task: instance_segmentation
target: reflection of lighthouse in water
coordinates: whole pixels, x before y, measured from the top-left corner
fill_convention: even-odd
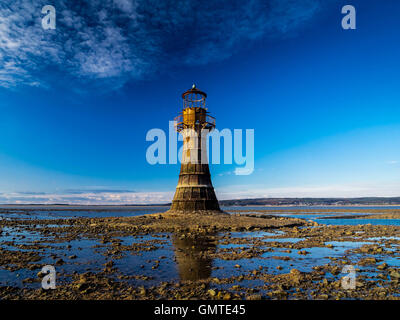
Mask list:
[[[209,278],[211,276],[212,260],[208,255],[216,252],[216,245],[210,237],[205,235],[197,235],[193,238],[184,238],[177,234],[174,234],[172,239],[180,278],[182,280],[197,280]]]

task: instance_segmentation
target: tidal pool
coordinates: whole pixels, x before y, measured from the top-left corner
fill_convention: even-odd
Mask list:
[[[24,288],[41,288],[40,280],[37,275],[43,265],[54,265],[57,272],[57,283],[61,285],[72,282],[74,274],[94,273],[101,277],[108,277],[116,281],[125,282],[133,286],[142,286],[147,288],[165,283],[176,283],[184,281],[199,281],[207,279],[217,279],[211,283],[209,288],[226,289],[236,285],[247,288],[252,288],[258,292],[265,293],[265,282],[253,275],[282,275],[290,273],[294,269],[307,273],[313,272],[316,267],[327,265],[338,266],[339,272],[334,274],[327,271],[325,277],[333,281],[345,276],[340,271],[345,264],[355,265],[358,274],[372,281],[378,281],[382,270],[377,269],[377,264],[387,263],[388,268],[400,267],[399,246],[400,237],[395,236],[374,236],[361,238],[365,231],[354,231],[353,241],[340,241],[340,233],[337,241],[325,241],[319,246],[307,247],[307,237],[302,236],[297,238],[288,231],[271,229],[266,231],[222,232],[211,234],[199,234],[192,238],[180,233],[153,233],[138,235],[114,234],[110,236],[93,234],[89,236],[75,234],[72,240],[63,237],[64,229],[67,236],[74,225],[68,222],[76,216],[83,217],[96,217],[135,215],[158,212],[158,208],[145,209],[141,208],[136,210],[108,211],[45,211],[0,213],[1,217],[8,221],[14,220],[19,222],[11,226],[5,225],[1,227],[0,248],[3,254],[10,254],[10,263],[0,266],[0,285]],[[329,219],[325,213],[314,215],[292,215],[296,218],[304,218],[317,222],[322,225],[353,226],[365,224],[399,226],[400,219],[361,219],[347,218]],[[355,250],[368,244],[378,244],[385,247],[385,252],[378,254],[359,253]],[[376,264],[359,265],[360,258],[376,258]],[[25,262],[23,252],[35,254],[39,257],[31,261],[28,255]],[[22,255],[16,264],[12,262],[12,252]],[[225,278],[233,278],[229,285],[216,281]],[[44,219],[53,220],[62,218],[66,221],[62,221],[39,223]],[[292,246],[303,242],[306,246],[296,250]],[[38,222],[32,225],[27,223],[34,217]],[[54,228],[58,233],[50,232]],[[242,253],[250,254],[242,257]]]

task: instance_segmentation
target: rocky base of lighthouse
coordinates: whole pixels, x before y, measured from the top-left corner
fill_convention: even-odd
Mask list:
[[[194,211],[190,212],[186,211],[182,212],[170,210],[166,212],[154,214],[126,219],[120,218],[114,220],[115,223],[127,223],[126,226],[140,224],[146,227],[147,230],[155,232],[204,232],[208,233],[218,231],[239,231],[252,230],[255,228],[263,229],[268,228],[274,228],[298,226],[303,225],[304,221],[299,219],[284,219],[263,215],[237,214],[231,214],[220,211]]]

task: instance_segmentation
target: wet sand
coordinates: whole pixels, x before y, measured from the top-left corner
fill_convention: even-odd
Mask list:
[[[368,214],[368,219],[400,219],[400,210],[392,209],[336,209],[240,210],[231,215],[176,215],[165,213],[131,217],[48,219],[20,218],[14,214],[8,217],[4,211],[0,222],[1,230],[0,263],[0,299],[247,299],[400,299],[400,226],[367,224],[345,225],[325,225],[311,220],[280,216],[283,214],[297,215],[320,214],[362,221],[363,217],[352,214]],[[57,272],[57,287],[54,291],[41,289],[41,268],[46,264],[54,265]],[[342,272],[345,265],[353,265],[356,272],[356,285],[354,289],[345,289],[342,285],[342,278],[348,274]]]

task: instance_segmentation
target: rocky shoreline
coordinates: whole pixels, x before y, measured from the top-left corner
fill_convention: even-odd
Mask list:
[[[301,219],[276,216],[277,210],[253,210],[229,215],[177,215],[165,213],[133,217],[113,218],[23,219],[13,217],[1,219],[0,278],[10,280],[9,285],[1,281],[0,299],[250,299],[400,299],[399,281],[400,277],[400,227],[395,225],[325,225]],[[57,271],[57,289],[41,289],[41,268],[47,264],[54,265]],[[347,265],[354,266],[356,275],[355,289],[344,289],[342,285],[343,269]],[[368,218],[399,219],[399,210],[390,209],[377,211],[370,209]],[[300,209],[291,211],[300,214],[305,212]],[[349,212],[335,209],[332,213]]]

